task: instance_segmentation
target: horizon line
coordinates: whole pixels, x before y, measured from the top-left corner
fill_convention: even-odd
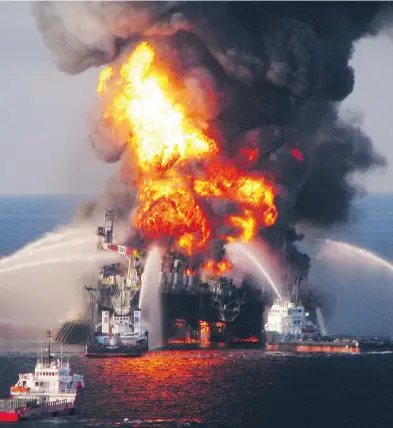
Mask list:
[[[9,197],[98,197],[103,193],[0,193],[0,198]],[[367,191],[363,194],[356,195],[354,199],[361,198],[373,195],[381,195],[379,196],[387,195],[385,196],[392,195],[393,197],[393,190],[389,191]]]

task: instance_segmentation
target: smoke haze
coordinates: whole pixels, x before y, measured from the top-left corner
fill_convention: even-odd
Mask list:
[[[388,337],[393,335],[393,315],[391,309],[393,302],[393,290],[392,286],[393,270],[393,265],[379,259],[370,252],[363,255],[359,251],[339,242],[327,240],[322,246],[310,272],[310,278],[315,284],[314,291],[321,293],[328,291],[330,297],[334,296],[334,301],[329,302],[323,301],[325,309],[328,331],[333,334],[376,335]]]
[[[188,101],[188,111],[224,149],[227,159],[235,158],[239,148],[246,145],[259,149],[261,155],[250,168],[254,172],[261,172],[274,182],[279,191],[276,199],[279,215],[276,225],[260,230],[261,236],[274,248],[279,248],[286,242],[286,260],[298,274],[307,274],[310,258],[297,250],[296,244],[301,238],[292,227],[297,221],[323,228],[347,220],[350,203],[359,191],[350,180],[355,172],[365,172],[384,163],[383,157],[376,153],[368,136],[357,125],[341,121],[338,115],[339,103],[353,91],[355,74],[349,64],[355,40],[377,29],[379,3],[363,3],[361,7],[355,3],[219,2],[36,2],[33,6],[38,27],[60,70],[70,74],[80,73],[89,68],[110,63],[117,69],[141,40],[147,40],[155,49],[160,60],[165,62],[178,77]],[[103,200],[114,208],[119,216],[128,220],[135,203],[135,190],[122,184],[128,181],[133,169],[130,146],[126,144],[128,136],[113,136],[102,119],[102,109],[98,102],[89,117],[92,146],[99,157],[108,162],[122,161],[119,181],[110,184]],[[222,256],[222,243],[214,242],[211,250],[217,259]],[[227,205],[212,208],[215,215],[232,208]],[[90,214],[96,212],[91,205]],[[141,238],[134,235],[133,242]]]

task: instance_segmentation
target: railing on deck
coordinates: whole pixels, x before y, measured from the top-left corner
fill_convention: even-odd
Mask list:
[[[37,400],[13,399],[1,399],[0,402],[0,410],[7,411],[12,410],[23,407],[37,407]]]
[[[176,293],[183,294],[207,294],[211,293],[210,290],[197,286],[193,285],[194,286],[176,285],[170,284],[165,282],[162,286],[161,291],[165,293],[166,292]]]
[[[38,404],[36,400],[6,399],[0,399],[0,411],[13,411],[17,409],[30,408],[56,407],[61,404],[67,404],[71,405],[73,401],[69,401],[66,399],[60,400],[50,401],[46,403]]]
[[[77,392],[77,390],[75,389],[64,389],[59,391],[61,392],[59,393],[64,394],[64,393],[71,394],[76,394]]]

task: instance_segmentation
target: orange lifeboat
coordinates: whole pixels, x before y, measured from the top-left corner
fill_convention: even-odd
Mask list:
[[[29,392],[29,388],[25,387],[22,387],[15,386],[11,387],[11,392],[20,392],[24,393],[25,392]]]

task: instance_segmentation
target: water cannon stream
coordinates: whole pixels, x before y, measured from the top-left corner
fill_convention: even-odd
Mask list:
[[[282,296],[276,284],[271,275],[263,264],[261,260],[259,260],[253,252],[250,247],[245,244],[241,243],[231,243],[226,246],[230,259],[232,253],[232,257],[237,253],[242,255],[246,257],[255,267],[257,273],[262,274],[262,278],[266,280],[275,294],[277,298],[281,301],[282,300]],[[236,265],[235,261],[233,265]]]
[[[370,251],[358,246],[345,242],[332,240],[328,239],[324,240],[320,239],[316,239],[317,242],[321,242],[325,245],[321,249],[317,257],[320,259],[324,257],[337,257],[338,254],[344,251],[350,255],[354,255],[359,256],[370,262],[380,266],[387,269],[393,273],[393,264],[392,262],[381,257]]]

